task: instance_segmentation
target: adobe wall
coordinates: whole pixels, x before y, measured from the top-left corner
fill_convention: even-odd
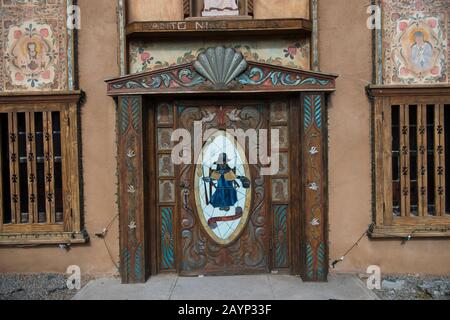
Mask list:
[[[337,90],[332,96],[329,108],[329,176],[330,256],[331,260],[340,258],[358,239],[372,221],[371,200],[371,181],[370,104],[365,92],[365,86],[372,81],[372,54],[371,47],[372,31],[366,27],[366,8],[360,0],[321,0],[319,8],[319,26],[321,70],[328,72],[338,73]],[[384,273],[413,273],[450,274],[450,240],[414,240],[402,245],[401,240],[369,240],[365,238],[343,263],[338,264],[336,272],[365,271],[368,265],[379,265]]]
[[[79,265],[83,273],[111,274],[116,272],[115,268],[102,241],[95,238],[94,234],[101,231],[117,213],[116,198],[116,155],[115,132],[115,108],[113,100],[106,96],[106,86],[103,79],[118,75],[119,69],[117,62],[118,43],[116,17],[116,8],[112,0],[78,0],[82,13],[82,27],[79,33],[79,71],[81,88],[85,91],[87,99],[82,108],[81,116],[82,130],[82,139],[85,221],[91,240],[88,245],[75,246],[68,252],[62,250],[55,246],[31,248],[8,248],[0,247],[0,272],[65,272],[69,265]],[[107,240],[113,255],[117,260],[119,248],[118,233],[118,222],[116,221],[107,236]]]
[[[370,135],[370,104],[365,94],[365,86],[371,82],[372,72],[371,30],[366,28],[366,9],[359,0],[321,0],[319,10],[319,24],[321,71],[338,73],[337,92],[332,95],[329,108],[329,156],[330,256],[332,260],[340,257],[359,237],[371,222],[371,158]],[[82,10],[82,28],[79,33],[80,85],[87,95],[87,100],[82,109],[82,117],[85,221],[87,229],[91,236],[91,244],[73,247],[68,253],[54,246],[34,248],[0,248],[0,272],[65,272],[68,265],[79,265],[84,273],[109,274],[116,272],[102,241],[94,237],[94,233],[101,231],[117,213],[116,198],[116,155],[115,132],[115,107],[112,99],[106,96],[105,78],[118,75],[116,9],[111,0],[78,0]],[[385,273],[413,273],[450,274],[450,240],[414,240],[402,245],[400,240],[385,240],[371,241],[365,238],[345,261],[337,266],[335,272],[362,272],[371,264],[379,265]],[[117,259],[119,251],[118,224],[116,220],[107,237],[113,257]],[[157,13],[162,15],[168,13],[167,19],[177,19],[175,9]],[[254,13],[268,18],[268,10],[261,8]],[[152,12],[148,9],[128,12],[136,19],[137,12]],[[167,6],[176,0],[162,0]],[[300,1],[290,0],[295,8]],[[282,12],[293,12],[284,7]]]

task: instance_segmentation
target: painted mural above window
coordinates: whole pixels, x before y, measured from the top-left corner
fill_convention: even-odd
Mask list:
[[[157,42],[131,41],[130,46],[130,73],[136,73],[155,70],[183,63],[189,63],[196,60],[197,56],[207,48],[222,45],[233,48],[242,53],[247,61],[252,61],[265,63],[308,70],[310,67],[310,47],[308,39],[296,40],[289,39],[281,40],[258,40],[242,42],[222,41],[177,41],[176,43],[163,41]]]
[[[66,26],[66,0],[49,1],[45,0],[0,0],[0,7],[0,64],[2,71],[0,75],[0,91],[60,91],[68,89],[68,64],[72,60],[68,58],[68,45],[69,39]]]
[[[449,19],[450,8],[447,0],[406,0],[402,1],[384,0],[383,5],[384,26],[383,31],[384,71],[384,84],[430,84],[447,82],[449,71],[448,63]]]
[[[5,68],[11,85],[15,87],[23,87],[41,89],[54,83],[56,70],[59,59],[57,47],[52,44],[56,42],[51,26],[47,24],[43,24],[33,21],[25,21],[22,25],[10,27],[7,39],[8,46],[5,57]]]

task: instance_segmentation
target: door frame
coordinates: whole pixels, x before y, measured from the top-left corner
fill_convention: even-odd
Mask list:
[[[262,99],[260,95],[252,95],[235,96],[219,95],[215,96],[191,99],[188,97],[180,97],[174,101],[170,100],[170,104],[174,107],[179,103],[186,106],[196,106],[201,108],[204,106],[229,106],[234,105],[241,106],[262,105],[264,108],[262,115],[268,130],[270,127],[270,102],[268,98]],[[182,210],[181,207],[182,200],[178,199],[176,206],[176,210],[174,219],[175,229],[175,238],[176,266],[174,270],[169,270],[169,272],[174,271],[181,275],[191,276],[197,273],[186,272],[182,270],[182,260],[183,262],[182,250],[181,223],[180,219]],[[273,249],[272,245],[274,232],[273,214],[266,214],[269,218],[266,225],[270,234],[267,239],[265,254],[267,255],[266,273],[274,270],[273,263]],[[270,178],[264,178],[264,188],[267,193],[264,199],[264,208],[270,213],[272,207]],[[259,271],[253,271],[232,270],[228,271],[208,271],[207,275],[226,275],[259,274],[263,272]],[[175,166],[176,178],[176,184],[180,182],[180,178],[179,166]],[[194,215],[198,214],[196,205],[192,201],[190,196],[189,201],[191,208],[195,211]],[[161,103],[165,103],[169,100],[164,100],[154,101],[154,105],[147,107],[154,108]],[[283,97],[276,100],[286,100],[289,106],[289,98],[283,95]],[[292,271],[279,268],[280,272],[287,273]],[[155,230],[158,234],[158,238],[161,238],[160,234],[161,230]],[[176,110],[175,121],[177,121],[179,115]],[[255,200],[252,196],[251,207],[253,206]],[[289,253],[290,253],[290,238],[288,238]],[[161,251],[160,244],[155,250]],[[286,258],[288,258],[290,266],[291,255]],[[245,229],[240,232],[239,238],[241,236]],[[157,216],[156,220],[160,215],[155,211]],[[290,227],[290,220],[286,223]],[[194,169],[191,175],[196,174]],[[210,235],[205,236],[210,240]],[[250,172],[255,169],[249,168]],[[158,273],[165,272],[158,270]],[[156,261],[157,265],[161,261]],[[161,258],[160,253],[157,257]],[[178,195],[180,194],[180,190],[178,190]],[[292,233],[289,230],[288,234]]]
[[[291,223],[296,226],[291,235],[299,235],[291,253],[292,274],[301,275],[304,281],[326,281],[328,273],[328,220],[327,119],[326,96],[335,90],[336,75],[301,70],[248,61],[248,68],[226,85],[215,86],[213,82],[197,73],[193,63],[185,64],[154,71],[107,80],[108,94],[116,99],[118,159],[118,202],[119,206],[121,275],[123,283],[144,283],[150,275],[156,274],[157,269],[155,264],[157,236],[150,200],[146,195],[151,194],[152,190],[145,181],[155,173],[144,166],[148,150],[144,136],[150,125],[146,124],[145,116],[152,112],[146,106],[147,101],[170,96],[173,99],[195,95],[203,98],[220,95],[249,97],[256,94],[260,97],[278,94],[289,95],[293,105],[297,110],[297,116],[292,116],[291,136],[305,142],[300,145],[295,153],[291,153],[291,159],[298,169],[293,173],[298,181],[291,186],[291,193],[296,193],[297,197],[291,199],[291,207],[302,208]]]

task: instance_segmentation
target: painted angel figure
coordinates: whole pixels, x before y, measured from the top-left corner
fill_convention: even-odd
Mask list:
[[[204,9],[201,16],[235,16],[239,15],[239,9],[237,4],[237,0],[204,0]]]

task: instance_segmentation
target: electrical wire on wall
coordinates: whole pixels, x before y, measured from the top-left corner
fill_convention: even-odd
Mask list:
[[[338,259],[333,261],[331,265],[334,270],[336,266],[339,262],[343,262],[348,255],[353,251],[353,249],[357,247],[360,243],[366,236],[369,237],[369,236],[372,232],[375,225],[371,223],[368,228],[361,236],[345,253],[342,257]],[[400,239],[403,241],[400,243],[405,244],[412,240],[415,234],[419,233],[420,230],[416,229],[411,231],[408,235]],[[394,234],[382,233],[377,232],[380,234],[384,236],[392,238],[397,237],[398,239],[398,236]]]
[[[333,261],[331,265],[334,270],[336,266],[339,263],[344,261],[347,255],[349,255],[353,249],[357,247],[362,240],[368,235],[373,225],[372,223],[369,227],[353,245],[346,251],[344,255],[340,258],[334,261]]]
[[[112,226],[116,220],[119,216],[119,214],[116,214],[111,221],[100,233],[96,233],[95,236],[100,239],[102,239],[109,256],[112,262],[118,271],[120,271],[119,267],[112,254],[108,244],[106,240],[107,235],[109,230]]]

